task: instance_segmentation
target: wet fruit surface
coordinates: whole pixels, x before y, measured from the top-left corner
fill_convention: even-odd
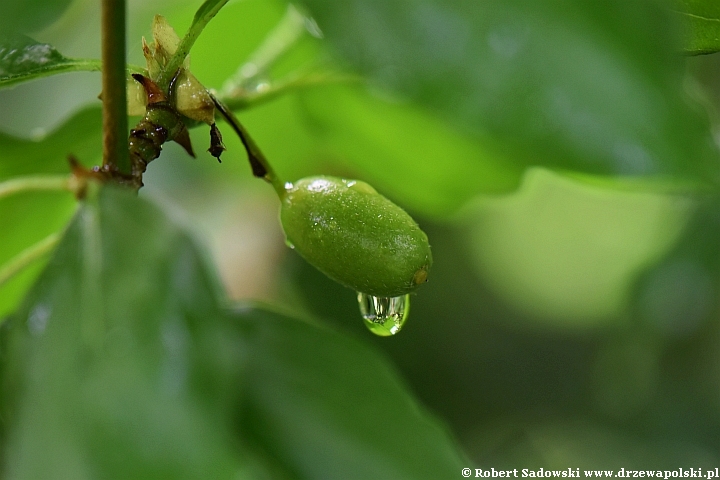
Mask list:
[[[281,206],[281,220],[288,242],[311,264],[338,282],[365,294],[380,297],[395,297],[409,293],[425,282],[432,259],[427,236],[404,210],[381,195],[365,182],[325,176],[305,178],[288,187]]]

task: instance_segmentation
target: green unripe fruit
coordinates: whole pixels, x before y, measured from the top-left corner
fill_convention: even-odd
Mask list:
[[[404,210],[377,192],[365,182],[325,176],[303,178],[287,190],[282,200],[281,222],[289,243],[311,264],[336,281],[360,292],[379,297],[395,297],[409,293],[425,282],[432,259],[427,236]]]

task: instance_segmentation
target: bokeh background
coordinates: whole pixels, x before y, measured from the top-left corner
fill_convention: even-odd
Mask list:
[[[355,294],[323,276],[285,246],[273,189],[251,176],[242,145],[227,126],[222,128],[227,149],[221,165],[204,152],[192,160],[174,143],[150,166],[141,194],[173,212],[209,250],[231,301],[259,300],[300,316],[311,316],[382,351],[422,403],[443,421],[476,465],[499,468],[713,468],[720,465],[720,283],[720,199],[716,196],[720,157],[717,152],[720,61],[717,56],[683,57],[681,23],[671,2],[469,1],[311,1],[298,9],[317,19],[271,70],[253,80],[258,91],[296,72],[343,72],[347,79],[297,88],[237,113],[282,178],[289,181],[317,173],[364,179],[414,216],[430,238],[435,262],[428,282],[412,298],[411,316],[401,334],[391,338],[374,337],[361,322]],[[0,128],[5,146],[0,156],[29,157],[22,173],[64,170],[64,164],[26,146],[40,140],[55,152],[69,147],[87,165],[99,162],[99,74],[80,73],[39,80],[0,92]],[[192,72],[208,87],[219,89],[252,55],[289,9],[279,0],[233,1],[211,22],[191,53]],[[75,201],[57,194],[36,194],[1,200],[1,263],[69,221]],[[94,0],[73,0],[58,21],[38,29],[34,36],[72,57],[99,57],[99,7]],[[129,1],[129,62],[142,65],[140,36],[149,37],[152,15],[162,13],[179,32],[185,32],[199,1]],[[0,315],[9,313],[42,267],[37,265],[0,289]],[[190,132],[197,152],[210,142],[206,127]]]

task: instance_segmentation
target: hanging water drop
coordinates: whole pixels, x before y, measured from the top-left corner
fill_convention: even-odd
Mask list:
[[[366,327],[373,333],[380,336],[391,336],[396,334],[400,331],[408,316],[410,303],[409,295],[403,295],[395,297],[377,297],[358,292],[358,301],[361,313]]]

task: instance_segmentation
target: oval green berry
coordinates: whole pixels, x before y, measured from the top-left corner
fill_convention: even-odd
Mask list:
[[[379,297],[393,297],[410,293],[426,281],[432,258],[427,236],[404,210],[377,192],[365,182],[326,176],[303,178],[287,189],[282,201],[281,222],[288,241],[302,257],[329,277],[344,285],[363,293]]]

